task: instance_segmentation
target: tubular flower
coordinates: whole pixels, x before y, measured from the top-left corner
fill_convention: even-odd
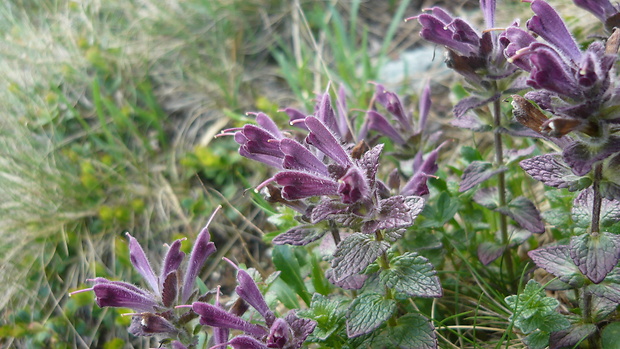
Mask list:
[[[620,5],[616,4],[612,4],[610,0],[572,0],[576,5],[592,13],[601,21],[605,24],[605,27],[609,32],[613,31],[614,27],[620,27]]]
[[[218,305],[213,305],[202,302],[194,302],[191,307],[200,317],[200,323],[219,329],[239,330],[246,334],[236,336],[229,340],[221,337],[213,348],[223,348],[227,346],[231,346],[236,349],[250,349],[269,348],[292,349],[300,348],[309,334],[313,332],[317,322],[307,319],[302,319],[297,316],[294,310],[290,311],[285,318],[276,318],[275,314],[270,310],[252,277],[244,270],[239,268],[229,260],[224,259],[237,269],[237,283],[236,292],[243,301],[253,307],[262,317],[264,321],[260,324],[256,324],[241,318],[242,313],[238,314],[233,308],[229,313]]]
[[[99,307],[106,307],[129,308],[137,312],[133,314],[129,332],[137,336],[146,336],[161,335],[173,338],[179,335],[186,335],[182,326],[181,316],[174,311],[175,305],[185,303],[190,299],[194,290],[195,279],[209,256],[216,251],[215,245],[211,242],[208,228],[213,216],[198,235],[190,256],[185,272],[179,269],[186,254],[180,250],[182,239],[175,240],[169,247],[162,264],[160,274],[156,275],[140,243],[128,233],[129,243],[130,260],[134,267],[142,276],[151,290],[144,290],[131,284],[119,281],[112,281],[105,278],[96,278],[90,281],[95,284],[90,288],[73,292],[69,295],[93,290],[96,298],[96,302]]]

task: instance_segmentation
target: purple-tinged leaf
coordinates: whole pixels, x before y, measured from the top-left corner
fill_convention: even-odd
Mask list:
[[[425,257],[420,256],[414,252],[409,252],[394,258],[390,262],[390,268],[382,270],[379,276],[380,282],[388,287],[413,297],[440,297],[444,294],[436,271],[432,265]]]
[[[590,292],[598,297],[604,298],[616,304],[620,304],[620,285],[616,283],[612,282],[608,282],[608,280],[604,280],[602,283],[596,284],[592,284],[587,287],[587,291]]]
[[[590,226],[592,219],[593,193],[592,187],[582,191],[578,194],[573,203],[573,207],[571,211],[575,224],[583,228],[587,228]],[[620,221],[620,201],[603,199],[601,204],[600,219],[600,225],[603,227],[609,226]]]
[[[610,314],[614,312],[617,308],[619,302],[605,297],[593,297],[592,307],[594,318],[596,322],[606,320]]]
[[[269,349],[266,345],[258,340],[252,337],[244,335],[240,335],[233,338],[227,344],[235,349]]]
[[[488,265],[500,257],[501,257],[505,250],[506,246],[498,243],[488,241],[490,242],[484,242],[480,244],[477,249],[477,254],[479,259],[482,264],[486,266]]]
[[[200,316],[200,324],[213,327],[219,327],[240,330],[259,338],[267,335],[268,331],[264,327],[253,324],[214,305],[202,302],[194,302],[192,305],[192,310]]]
[[[310,116],[305,119],[306,125],[310,131],[309,135],[306,138],[306,142],[314,146],[341,166],[347,167],[352,164],[349,156],[331,131],[318,119]]]
[[[561,155],[557,154],[546,154],[521,161],[520,166],[531,176],[535,179],[540,181],[549,186],[560,188],[566,188],[570,191],[580,190],[587,187],[591,184],[591,180],[586,177],[575,176],[568,165],[566,165]]]
[[[396,301],[392,299],[385,299],[382,294],[369,293],[358,295],[351,304],[347,312],[347,319],[346,324],[348,337],[351,338],[357,337],[371,332],[386,322],[393,314],[396,309]]]
[[[534,0],[531,5],[533,11],[536,15],[529,20],[526,25],[529,30],[537,34],[555,46],[574,61],[578,62],[581,56],[581,52],[561,17],[551,6],[544,1],[540,0]]]
[[[341,196],[343,204],[352,204],[366,198],[370,195],[370,188],[366,180],[366,178],[360,169],[356,167],[350,167],[345,174],[338,181],[338,192]]]
[[[361,158],[358,162],[359,166],[365,171],[365,176],[372,184],[375,180],[376,175],[379,165],[379,158],[384,147],[384,144],[378,144],[363,154]]]
[[[348,210],[348,206],[342,203],[341,200],[333,199],[323,199],[312,209],[311,218],[311,222],[316,223],[335,216],[345,214]]]
[[[169,321],[163,317],[152,313],[144,313],[132,316],[131,323],[128,329],[128,332],[135,336],[153,336],[159,334],[167,334],[168,336],[172,336],[178,332],[175,326]]]
[[[205,226],[198,235],[192,249],[187,267],[183,285],[181,301],[183,303],[187,302],[193,290],[196,278],[197,277],[207,258],[217,250],[213,242],[210,242],[210,234],[208,230],[209,225],[219,209],[218,207],[213,213]]]
[[[277,173],[274,177],[275,182],[284,187],[282,191],[282,197],[287,200],[293,200],[302,199],[314,196],[327,195],[334,195],[338,194],[338,183],[326,177],[305,172],[299,171],[284,171]]]
[[[414,220],[415,220],[424,207],[424,199],[418,196],[406,196],[396,195],[380,201],[379,206],[379,211],[377,219],[378,224],[375,230],[382,230],[386,229],[390,230],[402,228],[407,228],[413,225]]]
[[[326,165],[320,160],[308,149],[298,142],[289,138],[280,140],[280,149],[284,155],[282,166],[283,168],[291,170],[297,170],[314,172],[326,176],[330,175]]]
[[[364,270],[367,266],[376,261],[377,258],[389,248],[389,244],[384,241],[377,241],[372,239],[372,236],[360,233],[356,233],[349,236],[338,244],[336,252],[334,254],[334,259],[330,262],[334,271],[334,281],[338,282],[350,276],[358,273]]]
[[[604,232],[597,234],[584,234],[577,236],[571,238],[569,250],[571,258],[580,271],[590,279],[593,283],[597,284],[603,281],[609,272],[617,265],[620,258],[620,235]]]
[[[180,251],[181,243],[183,239],[178,239],[170,246],[165,256],[160,275],[160,282],[164,283],[164,281],[167,275],[174,271],[177,271],[185,256],[184,252]]]
[[[126,233],[130,241],[129,245],[130,255],[130,260],[135,269],[140,273],[147,282],[155,294],[159,294],[159,283],[149,262],[144,251],[141,246],[136,239],[132,237],[129,233]]]
[[[545,226],[536,207],[534,205],[530,200],[521,196],[514,199],[508,203],[508,208],[498,208],[497,211],[506,214],[516,221],[522,227],[533,233],[543,233],[545,230]]]
[[[313,332],[318,323],[312,320],[298,317],[295,310],[290,310],[287,314],[285,318],[286,321],[292,331],[293,335],[292,342],[286,347],[294,349],[303,347],[302,345],[308,336]]]
[[[615,153],[620,151],[620,137],[610,137],[608,141],[603,145],[595,150],[590,148],[588,145],[580,142],[574,142],[568,145],[564,150],[563,154],[565,162],[570,166],[575,174],[579,176],[584,176],[590,172],[594,163],[605,159]]]
[[[549,344],[549,349],[557,349],[569,347],[573,347],[597,331],[597,326],[594,324],[574,324],[569,328],[564,330],[553,332],[550,337]]]
[[[487,188],[481,188],[474,194],[473,198],[474,202],[478,203],[480,205],[489,209],[494,210],[499,207],[498,191],[496,187],[491,187]]]
[[[469,113],[460,117],[452,119],[450,122],[451,125],[457,127],[471,130],[475,132],[485,132],[491,130],[491,126],[487,124],[482,122],[474,113]]]
[[[398,318],[397,322],[397,326],[389,328],[388,336],[394,348],[436,349],[438,347],[435,329],[431,321],[420,314],[410,313]]]
[[[502,167],[495,169],[491,163],[482,161],[473,161],[465,170],[462,177],[462,183],[461,181],[459,192],[464,192],[485,181],[495,175],[502,172],[506,171],[508,169],[506,167]]]
[[[343,280],[335,281],[334,276],[333,269],[328,269],[325,274],[326,278],[334,285],[340,288],[348,290],[357,290],[362,288],[364,284],[368,277],[368,275],[360,274],[354,274],[342,279]]]
[[[400,134],[389,122],[383,115],[373,110],[367,111],[367,122],[369,130],[374,130],[388,137],[398,144],[402,145],[406,143],[406,141]]]
[[[494,101],[500,98],[501,94],[498,93],[486,99],[481,99],[477,97],[471,96],[473,97],[468,97],[461,100],[457,103],[453,109],[453,112],[456,118],[458,119],[462,117],[469,111],[472,109],[478,108],[486,105],[493,101]]]
[[[272,243],[277,245],[281,245],[285,244],[302,246],[308,244],[321,238],[326,232],[325,227],[318,227],[314,225],[305,224],[307,225],[302,225],[292,228],[285,232],[275,237],[272,241]]]
[[[137,292],[132,288],[127,288],[120,284],[110,283],[101,283],[93,286],[92,290],[94,291],[96,298],[96,302],[99,307],[106,307],[129,308],[141,312],[151,312],[155,310],[158,305],[155,299],[155,296],[148,296],[142,293]]]
[[[602,197],[607,199],[609,200],[620,201],[620,186],[619,184],[612,181],[604,180],[600,183],[600,192]]]
[[[582,287],[585,283],[586,280],[584,276],[579,270],[570,257],[569,246],[565,245],[560,245],[558,246],[546,247],[533,250],[527,253],[536,265],[557,277],[562,281],[574,287]]]

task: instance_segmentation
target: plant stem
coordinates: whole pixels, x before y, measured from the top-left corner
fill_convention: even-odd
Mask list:
[[[495,158],[497,168],[501,167],[503,164],[503,150],[502,137],[499,131],[501,124],[501,109],[500,100],[498,99],[493,102],[493,114],[495,130],[494,131]],[[503,256],[506,266],[508,277],[511,284],[515,281],[514,270],[511,251],[508,247],[509,241],[507,225],[507,218],[503,213],[499,213],[500,225],[500,230],[502,243],[505,247]],[[498,183],[499,207],[506,207],[506,189],[504,172],[500,172],[498,175]]]
[[[330,231],[332,235],[334,242],[336,246],[341,242],[341,239],[338,228],[333,220],[329,220]]]
[[[381,269],[385,270],[390,269],[390,267],[386,252],[383,252],[377,261]],[[395,299],[391,288],[385,286],[385,299]],[[388,325],[392,327],[397,326],[397,323],[394,315],[388,319]],[[383,237],[380,231],[376,231],[375,236],[377,241],[382,241]]]
[[[597,236],[600,232],[600,218],[602,202],[602,197],[600,191],[600,183],[602,178],[603,164],[599,163],[594,167],[593,192],[593,196],[592,217],[590,231],[591,236]],[[586,289],[583,290],[583,318],[585,323],[594,323],[592,312],[593,305],[592,302],[592,294]],[[599,348],[601,344],[600,341],[600,335],[597,330],[593,335],[588,338],[589,348]]]

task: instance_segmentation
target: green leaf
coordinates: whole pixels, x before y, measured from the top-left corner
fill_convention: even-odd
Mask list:
[[[620,341],[618,340],[620,337],[620,322],[613,322],[608,325],[603,329],[601,337],[602,343],[602,349],[620,349]]]
[[[401,348],[432,349],[437,348],[437,341],[434,329],[434,327],[430,321],[421,314],[408,314],[397,319],[397,326],[389,328],[389,337],[394,347]]]
[[[567,319],[555,311],[559,303],[558,299],[546,296],[541,286],[535,280],[530,280],[521,294],[506,297],[505,300],[509,308],[513,311],[513,315],[509,318],[514,321],[514,323],[523,333],[527,334],[531,333],[537,329],[548,330],[548,332],[561,330],[567,328],[570,324]]]
[[[390,268],[382,270],[379,277],[382,284],[413,297],[442,297],[443,291],[439,279],[436,275],[436,271],[426,258],[421,256],[414,252],[409,252],[394,258],[390,262]]]
[[[389,244],[384,241],[377,241],[372,239],[372,235],[359,233],[355,233],[344,239],[338,246],[331,264],[334,272],[333,281],[340,281],[350,276],[358,273],[362,271],[369,265],[374,262],[377,258],[389,248]]]
[[[317,322],[317,325],[312,335],[321,341],[325,340],[335,332],[344,326],[344,322],[345,308],[342,300],[332,299],[319,294],[314,294],[310,305],[308,309],[300,310],[296,313],[299,317],[311,319]]]
[[[532,333],[523,339],[523,341],[529,349],[545,349],[549,344],[549,340],[550,334],[545,332],[537,331]]]
[[[301,267],[297,258],[293,252],[293,250],[290,246],[284,245],[275,245],[272,254],[272,259],[277,270],[281,271],[280,278],[288,285],[303,299],[306,304],[310,304],[311,298],[310,294],[307,289],[300,271]]]
[[[396,309],[396,301],[392,299],[385,299],[383,295],[374,293],[369,293],[358,296],[352,303],[348,310],[346,323],[348,336],[351,338],[363,335],[369,333],[377,328],[387,321],[393,314]]]

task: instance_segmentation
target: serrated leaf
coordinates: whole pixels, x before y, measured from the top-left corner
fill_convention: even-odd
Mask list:
[[[570,241],[569,253],[573,261],[580,271],[596,284],[602,282],[607,275],[618,263],[620,256],[620,236],[604,232],[595,235],[586,233],[578,236],[573,236]]]
[[[617,339],[620,338],[620,322],[612,322],[605,327],[602,332],[601,338],[602,344],[602,349],[620,349],[620,341]]]
[[[421,314],[408,314],[401,317],[397,320],[397,326],[389,328],[388,337],[393,345],[394,348],[405,348],[428,349],[432,349],[437,348],[437,341],[434,327],[430,321]]]
[[[529,349],[544,349],[548,346],[549,342],[550,334],[546,332],[536,331],[523,338],[523,342],[526,344]]]
[[[496,210],[507,215],[517,222],[522,227],[534,233],[542,233],[546,230],[544,224],[537,209],[531,201],[524,197],[520,196],[510,201],[507,208],[499,208]]]
[[[345,310],[343,306],[343,302],[340,300],[331,299],[325,296],[318,294],[314,294],[309,308],[297,311],[297,315],[302,318],[312,319],[312,320],[316,321],[317,325],[312,335],[321,341],[325,340],[344,325],[344,320]]]
[[[541,248],[528,252],[529,256],[537,266],[556,276],[562,281],[574,287],[579,287],[583,286],[586,280],[583,275],[570,257],[569,246],[565,245],[559,245],[561,246],[556,246]]]
[[[275,237],[272,241],[273,244],[280,245],[288,244],[291,245],[305,245],[310,243],[319,239],[324,235],[326,231],[324,227],[315,225],[311,225],[302,225],[294,227],[283,233]]]
[[[477,251],[478,257],[481,263],[486,266],[500,257],[503,253],[505,249],[505,245],[499,244],[495,242],[489,242],[484,242],[479,245]]]
[[[598,297],[605,298],[620,305],[620,285],[613,283],[609,283],[606,281],[601,282],[603,283],[597,284],[593,284],[588,286],[587,290]]]
[[[461,181],[459,192],[464,192],[485,181],[497,174],[505,171],[508,169],[506,167],[502,167],[495,169],[490,162],[480,161],[473,161],[465,170],[462,177],[462,183]]]
[[[350,290],[357,290],[362,288],[365,282],[369,275],[359,274],[354,274],[339,280],[335,281],[333,274],[333,269],[328,269],[325,273],[326,278],[334,285],[343,289]]]
[[[333,270],[333,280],[337,282],[362,271],[370,264],[389,248],[389,244],[384,241],[379,241],[373,240],[372,235],[363,234],[359,233],[355,233],[344,239],[338,246],[331,263]]]
[[[540,181],[549,186],[560,188],[566,188],[570,191],[580,190],[587,187],[591,184],[591,180],[586,177],[576,176],[570,168],[564,161],[562,155],[558,154],[546,154],[527,159],[520,162],[520,166],[531,176],[535,179]]]
[[[570,328],[563,330],[551,333],[550,340],[550,349],[557,349],[567,347],[572,347],[578,343],[585,339],[594,333],[597,329],[596,324],[573,324]]]
[[[417,196],[406,196],[397,195],[380,201],[379,206],[379,212],[377,230],[405,228],[410,227],[418,215],[424,207],[424,199]]]
[[[382,270],[379,276],[380,282],[388,287],[413,297],[442,297],[443,291],[439,279],[436,275],[436,271],[426,258],[420,256],[413,252],[409,252],[394,258],[390,262],[390,268]]]
[[[587,228],[590,226],[592,218],[593,195],[593,190],[590,188],[581,192],[577,196],[574,201],[572,211],[571,211],[575,224],[583,228]],[[601,203],[600,220],[600,227],[608,227],[620,221],[620,201],[614,200],[603,199]]]
[[[348,310],[346,323],[348,336],[351,338],[366,334],[371,332],[387,321],[393,314],[396,309],[396,301],[392,299],[385,299],[382,294],[370,293],[360,295],[353,301]]]

